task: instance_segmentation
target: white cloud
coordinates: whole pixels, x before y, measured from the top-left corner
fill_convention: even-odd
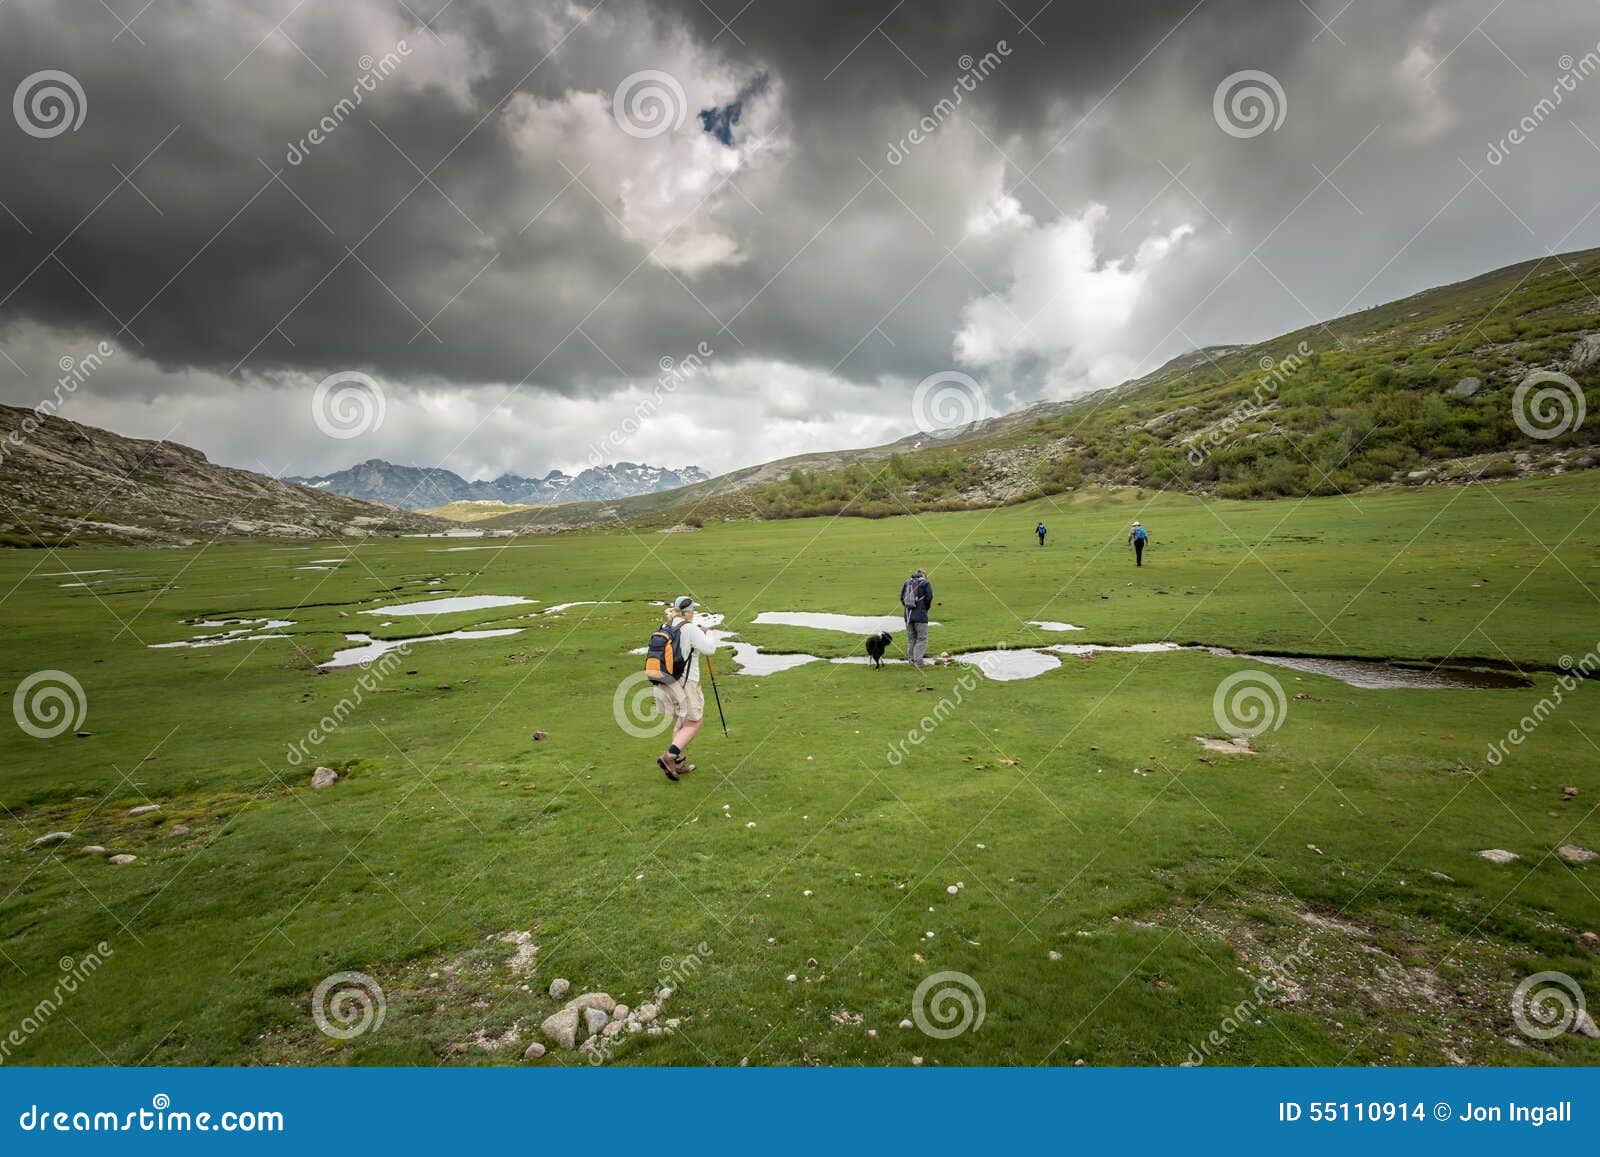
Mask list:
[[[955,357],[965,366],[1004,374],[1025,359],[1044,359],[1050,363],[1048,388],[1058,396],[1111,385],[1131,375],[1140,356],[1135,324],[1153,272],[1194,228],[1186,223],[1145,239],[1131,256],[1116,260],[1101,259],[1096,234],[1108,215],[1105,205],[1092,204],[1081,213],[1040,226],[1011,198],[1004,198],[978,219],[979,231],[1003,238],[1011,248],[1006,263],[1007,288],[975,298],[965,306],[954,342]]]

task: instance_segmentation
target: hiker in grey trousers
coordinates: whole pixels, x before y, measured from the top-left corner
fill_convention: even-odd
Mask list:
[[[929,612],[933,603],[933,590],[925,572],[919,568],[902,585],[901,598],[907,629],[908,660],[915,667],[923,667],[928,644]]]

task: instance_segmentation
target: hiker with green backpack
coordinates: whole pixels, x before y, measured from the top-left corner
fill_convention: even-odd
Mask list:
[[[699,730],[704,719],[705,702],[700,682],[701,657],[706,656],[709,675],[709,656],[717,650],[716,642],[695,622],[696,603],[687,595],[674,599],[665,623],[651,637],[646,652],[646,674],[654,685],[658,710],[672,721],[673,729],[668,747],[657,758],[656,762],[670,781],[677,782],[682,774],[696,770],[686,759],[686,748]]]

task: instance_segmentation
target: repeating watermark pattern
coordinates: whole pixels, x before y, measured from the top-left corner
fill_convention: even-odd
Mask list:
[[[1239,426],[1260,414],[1285,381],[1299,371],[1313,352],[1307,342],[1301,341],[1293,353],[1280,360],[1264,354],[1258,362],[1263,374],[1248,397],[1242,401],[1220,421],[1190,440],[1187,458],[1192,465],[1198,467],[1213,453],[1229,443]]]
[[[350,692],[341,698],[302,738],[289,745],[286,758],[291,766],[298,767],[310,756],[312,748],[318,747],[352,715],[364,702],[367,694],[376,692],[381,684],[410,654],[409,644],[403,643],[393,649],[385,652],[375,661],[370,663],[352,686]]]
[[[332,1039],[349,1040],[380,1029],[386,1012],[386,1001],[382,989],[372,977],[361,972],[341,971],[324,978],[317,986],[312,996],[312,1016],[319,1030]]]
[[[969,1031],[977,1032],[981,1028],[986,1016],[986,1000],[982,988],[971,975],[955,971],[942,971],[926,977],[914,992],[912,1006],[912,1018],[918,1029],[930,1037],[943,1040],[955,1038]]]
[[[675,701],[684,694],[680,683],[657,684],[643,671],[636,671],[625,677],[617,686],[613,700],[613,715],[620,729],[636,738],[648,738],[660,735],[671,726],[674,716],[662,710],[657,691],[660,687],[667,696]]]
[[[660,372],[649,395],[636,404],[631,414],[599,441],[589,446],[589,461],[592,466],[601,466],[614,459],[616,451],[623,447],[629,438],[636,434],[645,422],[660,412],[667,399],[685,383],[705,371],[708,359],[715,357],[715,351],[706,341],[701,341],[692,353],[676,359],[669,355],[661,358],[658,364]]]
[[[906,733],[905,738],[890,742],[886,755],[886,761],[892,766],[899,766],[910,754],[910,748],[919,746],[933,734],[965,701],[965,694],[972,692],[979,684],[978,675],[966,670],[957,680],[951,694],[941,697],[930,712],[926,714]]]
[[[45,1026],[64,1004],[115,952],[108,942],[102,941],[76,959],[70,956],[63,956],[58,963],[61,975],[57,980],[50,995],[39,1001],[0,1042],[0,1064],[5,1064],[14,1050],[21,1047]]]
[[[1281,963],[1268,956],[1265,961],[1266,975],[1255,984],[1248,995],[1231,1009],[1218,1026],[1209,1033],[1198,1046],[1190,1046],[1185,1067],[1201,1066],[1224,1046],[1230,1037],[1246,1024],[1256,1022],[1261,1009],[1271,1001],[1282,996],[1295,981],[1309,954],[1310,941],[1308,937],[1303,939]]]
[[[10,451],[24,444],[42,425],[45,419],[56,415],[71,395],[94,375],[117,351],[109,342],[101,341],[88,353],[79,357],[64,354],[59,360],[58,365],[62,376],[58,378],[49,398],[43,399],[0,444],[0,462],[4,460]]]
[[[698,974],[706,962],[715,953],[706,942],[700,942],[689,952],[680,957],[665,956],[660,959],[659,966],[661,973],[657,986],[658,990],[666,990],[675,991],[683,987],[686,982]]]
[[[651,139],[676,130],[681,127],[687,115],[688,103],[684,89],[675,76],[660,70],[648,69],[635,72],[624,78],[613,92],[613,114],[618,125],[627,134],[638,139]]]
[[[1586,1012],[1585,996],[1578,982],[1568,974],[1550,971],[1533,974],[1523,979],[1513,991],[1511,1002],[1512,1017],[1519,1031],[1529,1038],[1542,1041],[1552,1040],[1572,1030]]]
[[[367,374],[355,371],[344,371],[325,377],[314,389],[312,399],[312,416],[319,430],[329,437],[343,440],[354,438],[380,429],[388,407],[383,387]]]
[[[1600,644],[1575,661],[1565,654],[1557,661],[1563,672],[1552,686],[1550,693],[1539,700],[1531,711],[1510,728],[1504,738],[1491,743],[1486,753],[1486,763],[1498,767],[1509,753],[1509,748],[1519,746],[1564,704],[1566,695],[1576,690],[1586,678],[1593,678],[1600,674]]]
[[[1586,416],[1586,401],[1583,388],[1567,374],[1551,371],[1536,371],[1525,378],[1515,390],[1512,401],[1513,419],[1524,435],[1539,440],[1550,440],[1581,427]]]
[[[966,95],[975,92],[980,83],[989,77],[1011,53],[1008,43],[1003,39],[996,42],[995,47],[976,60],[969,54],[962,55],[957,61],[961,74],[953,85],[950,96],[942,98],[917,123],[905,136],[889,144],[885,160],[892,166],[897,166],[907,158],[912,148],[930,139],[946,121],[954,115],[963,102]]]
[[[1249,139],[1280,128],[1287,114],[1287,98],[1281,83],[1271,74],[1261,70],[1249,69],[1230,74],[1216,88],[1213,99],[1213,115],[1218,126],[1228,135],[1241,139]]]
[[[1217,687],[1213,699],[1214,719],[1223,731],[1238,738],[1252,738],[1267,731],[1280,729],[1287,714],[1287,700],[1283,687],[1271,674],[1257,669],[1247,669],[1228,676]]]
[[[990,407],[984,390],[971,376],[956,370],[944,370],[927,376],[916,387],[912,400],[912,417],[918,429],[927,434],[963,427],[990,416]]]
[[[286,154],[287,164],[297,167],[306,160],[312,149],[326,141],[364,101],[366,96],[376,91],[380,84],[397,70],[403,60],[413,53],[407,41],[403,39],[398,42],[393,50],[376,59],[368,53],[360,57],[358,63],[361,73],[352,87],[351,96],[340,99],[303,138],[289,143]]]
[[[87,112],[87,97],[76,77],[62,70],[48,69],[36,72],[23,79],[14,92],[13,110],[16,123],[27,134],[39,139],[50,139],[70,131],[75,132],[83,125]]]
[[[1600,45],[1577,60],[1570,54],[1564,54],[1556,61],[1561,72],[1552,86],[1550,96],[1541,98],[1501,139],[1489,143],[1485,159],[1490,165],[1497,166],[1505,161],[1513,149],[1526,141],[1564,102],[1566,96],[1576,92],[1581,82],[1600,69]]]
[[[83,687],[70,673],[54,669],[36,671],[22,680],[13,694],[13,715],[20,729],[30,736],[41,739],[50,739],[80,727],[86,718],[87,700]]]

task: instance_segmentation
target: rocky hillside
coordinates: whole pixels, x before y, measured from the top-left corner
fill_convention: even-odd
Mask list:
[[[623,462],[586,469],[574,476],[555,469],[538,479],[508,473],[488,481],[467,481],[450,470],[396,465],[380,459],[372,459],[331,475],[289,479],[313,488],[413,510],[428,510],[456,503],[477,502],[516,506],[539,506],[579,501],[615,499],[660,492],[707,480],[708,474],[692,465],[678,469]]]
[[[443,521],[211,463],[201,451],[171,442],[134,439],[30,410],[0,405],[0,546],[70,545],[75,543],[182,544],[225,536],[270,536],[302,538],[438,530],[450,525]]]

